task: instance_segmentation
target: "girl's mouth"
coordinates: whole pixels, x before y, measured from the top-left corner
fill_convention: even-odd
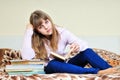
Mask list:
[[[48,29],[47,32],[50,32],[52,30]]]

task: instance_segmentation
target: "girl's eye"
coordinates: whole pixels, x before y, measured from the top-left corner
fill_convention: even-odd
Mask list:
[[[48,20],[46,20],[45,23],[46,25],[48,22]]]
[[[41,25],[37,28],[41,29],[43,26]]]

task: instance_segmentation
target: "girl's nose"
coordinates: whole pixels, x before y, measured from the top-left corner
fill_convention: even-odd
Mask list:
[[[49,27],[45,26],[43,27],[47,28]]]
[[[49,27],[46,25],[44,25],[44,28],[47,29]]]

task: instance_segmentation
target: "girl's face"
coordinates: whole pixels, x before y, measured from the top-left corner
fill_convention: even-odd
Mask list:
[[[52,26],[51,22],[47,19],[47,20],[42,19],[42,24],[41,25],[37,27],[37,31],[42,34],[46,36],[47,37],[49,37],[52,33]]]

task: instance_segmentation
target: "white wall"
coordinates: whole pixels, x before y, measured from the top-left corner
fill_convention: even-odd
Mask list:
[[[117,52],[115,51],[120,52],[120,22],[120,0],[0,0],[0,36],[3,36],[1,37],[0,38],[0,47],[7,47],[20,48],[21,43],[21,39],[24,33],[25,27],[25,26],[29,21],[29,17],[32,11],[33,12],[35,10],[40,9],[46,12],[47,13],[52,17],[54,22],[59,25],[67,28],[76,35],[84,37],[89,43],[91,47],[98,47],[107,49]],[[14,38],[11,39],[12,35]],[[17,41],[12,41],[15,40]]]
[[[0,48],[9,48],[19,50],[21,50],[23,41],[23,36],[0,36]]]
[[[67,28],[73,32],[77,35],[87,36],[90,35],[107,35],[105,36],[112,35],[120,35],[120,23],[119,25],[120,19],[120,0],[0,0],[0,35],[23,35],[25,27],[25,26],[28,22],[29,17],[31,13],[32,12],[37,9],[40,9],[48,13],[53,19],[55,23],[62,26]]]
[[[118,54],[120,54],[120,36],[84,36],[79,38],[86,40],[88,43],[89,47],[96,48],[104,49],[109,51],[114,52]]]

